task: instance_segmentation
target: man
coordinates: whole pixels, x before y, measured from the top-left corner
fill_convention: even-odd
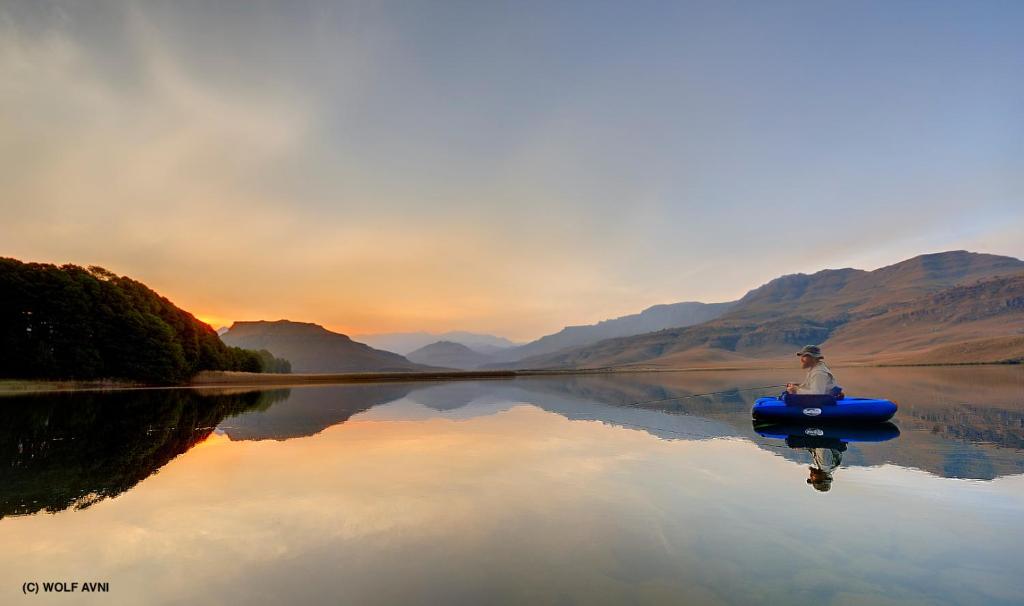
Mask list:
[[[799,384],[791,383],[787,384],[787,392],[794,394],[826,394],[841,397],[841,389],[837,389],[835,378],[823,360],[824,356],[818,346],[808,345],[797,352],[802,368],[808,371],[803,383]],[[807,483],[819,491],[824,492],[830,490],[834,472],[840,465],[845,444],[840,448],[830,448],[814,447],[806,449],[811,453],[812,464],[809,469],[810,473]]]
[[[787,384],[787,392],[793,394],[834,394],[833,390],[836,386],[835,378],[823,360],[824,358],[819,347],[812,345],[807,345],[795,354],[800,358],[801,368],[808,370],[804,382],[799,384],[793,383]]]

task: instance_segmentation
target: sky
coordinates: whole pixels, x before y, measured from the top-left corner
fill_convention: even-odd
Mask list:
[[[97,265],[140,280],[214,326],[255,319],[313,321],[347,334],[467,329],[521,340],[674,301],[728,301],[782,274],[841,267],[872,269],[925,253],[957,249],[1024,256],[1024,2],[459,2],[0,2],[0,255],[31,261]]]

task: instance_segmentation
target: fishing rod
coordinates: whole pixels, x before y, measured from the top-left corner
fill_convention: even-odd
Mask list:
[[[728,390],[681,396],[642,401],[638,401],[626,404],[628,406],[635,406],[679,400],[702,397],[716,395],[728,394],[740,392],[769,389],[781,387],[787,387],[788,384],[781,384],[779,385],[771,385],[754,387],[739,389],[732,389]]]

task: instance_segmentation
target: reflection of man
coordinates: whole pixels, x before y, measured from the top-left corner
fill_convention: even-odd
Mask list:
[[[824,358],[818,346],[808,345],[795,354],[800,358],[801,368],[808,370],[804,382],[799,384],[793,383],[787,384],[787,392],[794,394],[832,394],[836,384],[833,374],[824,362]]]
[[[847,450],[847,443],[837,438],[825,436],[823,430],[816,428],[807,428],[800,434],[790,434],[786,439],[786,446],[796,450],[806,450],[811,456],[810,474],[807,483],[812,485],[816,490],[823,492],[830,490],[834,473],[841,465],[843,453]]]
[[[842,442],[839,448],[807,448],[811,454],[812,462],[810,473],[807,483],[812,485],[817,490],[823,492],[830,490],[834,471],[841,465],[842,453],[846,446]]]

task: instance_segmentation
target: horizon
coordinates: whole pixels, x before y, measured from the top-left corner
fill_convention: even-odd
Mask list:
[[[632,314],[661,303],[731,301],[781,275],[848,267],[875,269],[933,251],[968,250],[1024,258],[1024,116],[1024,79],[1019,78],[1024,4],[931,5],[923,12],[913,3],[738,5],[491,4],[321,3],[276,7],[226,3],[210,7],[117,3],[30,2],[0,6],[0,110],[19,119],[0,132],[0,254],[28,261],[101,266],[145,283],[216,329],[240,318],[285,318],[314,323],[347,335],[460,330],[528,341],[564,328]]]
[[[440,337],[453,333],[464,333],[503,338],[519,345],[534,341],[542,337],[558,332],[564,328],[575,326],[588,326],[603,321],[641,313],[659,305],[670,305],[678,303],[701,303],[708,304],[736,302],[749,292],[780,278],[798,275],[812,275],[825,271],[834,271],[846,269],[869,272],[912,260],[921,257],[962,252],[970,254],[1004,256],[1020,260],[1024,260],[1010,255],[996,255],[987,252],[959,249],[952,250],[921,253],[908,258],[870,268],[859,268],[850,266],[826,267],[809,272],[782,273],[765,282],[749,288],[738,298],[727,301],[701,301],[697,300],[675,301],[664,303],[655,303],[638,310],[617,316],[604,318],[585,324],[565,324],[558,329],[526,339],[514,339],[497,332],[480,332],[454,328],[438,331],[416,330],[373,333],[350,333],[335,329],[314,319],[298,319],[281,317],[276,319],[264,318],[230,319],[221,324],[215,324],[208,321],[200,315],[193,313],[194,317],[209,325],[215,330],[228,329],[235,323],[278,322],[288,322],[298,324],[312,324],[357,340],[357,337],[377,337],[404,334],[419,334]],[[132,275],[127,277],[135,279]],[[167,296],[164,292],[159,294]],[[173,297],[167,297],[173,301]]]

